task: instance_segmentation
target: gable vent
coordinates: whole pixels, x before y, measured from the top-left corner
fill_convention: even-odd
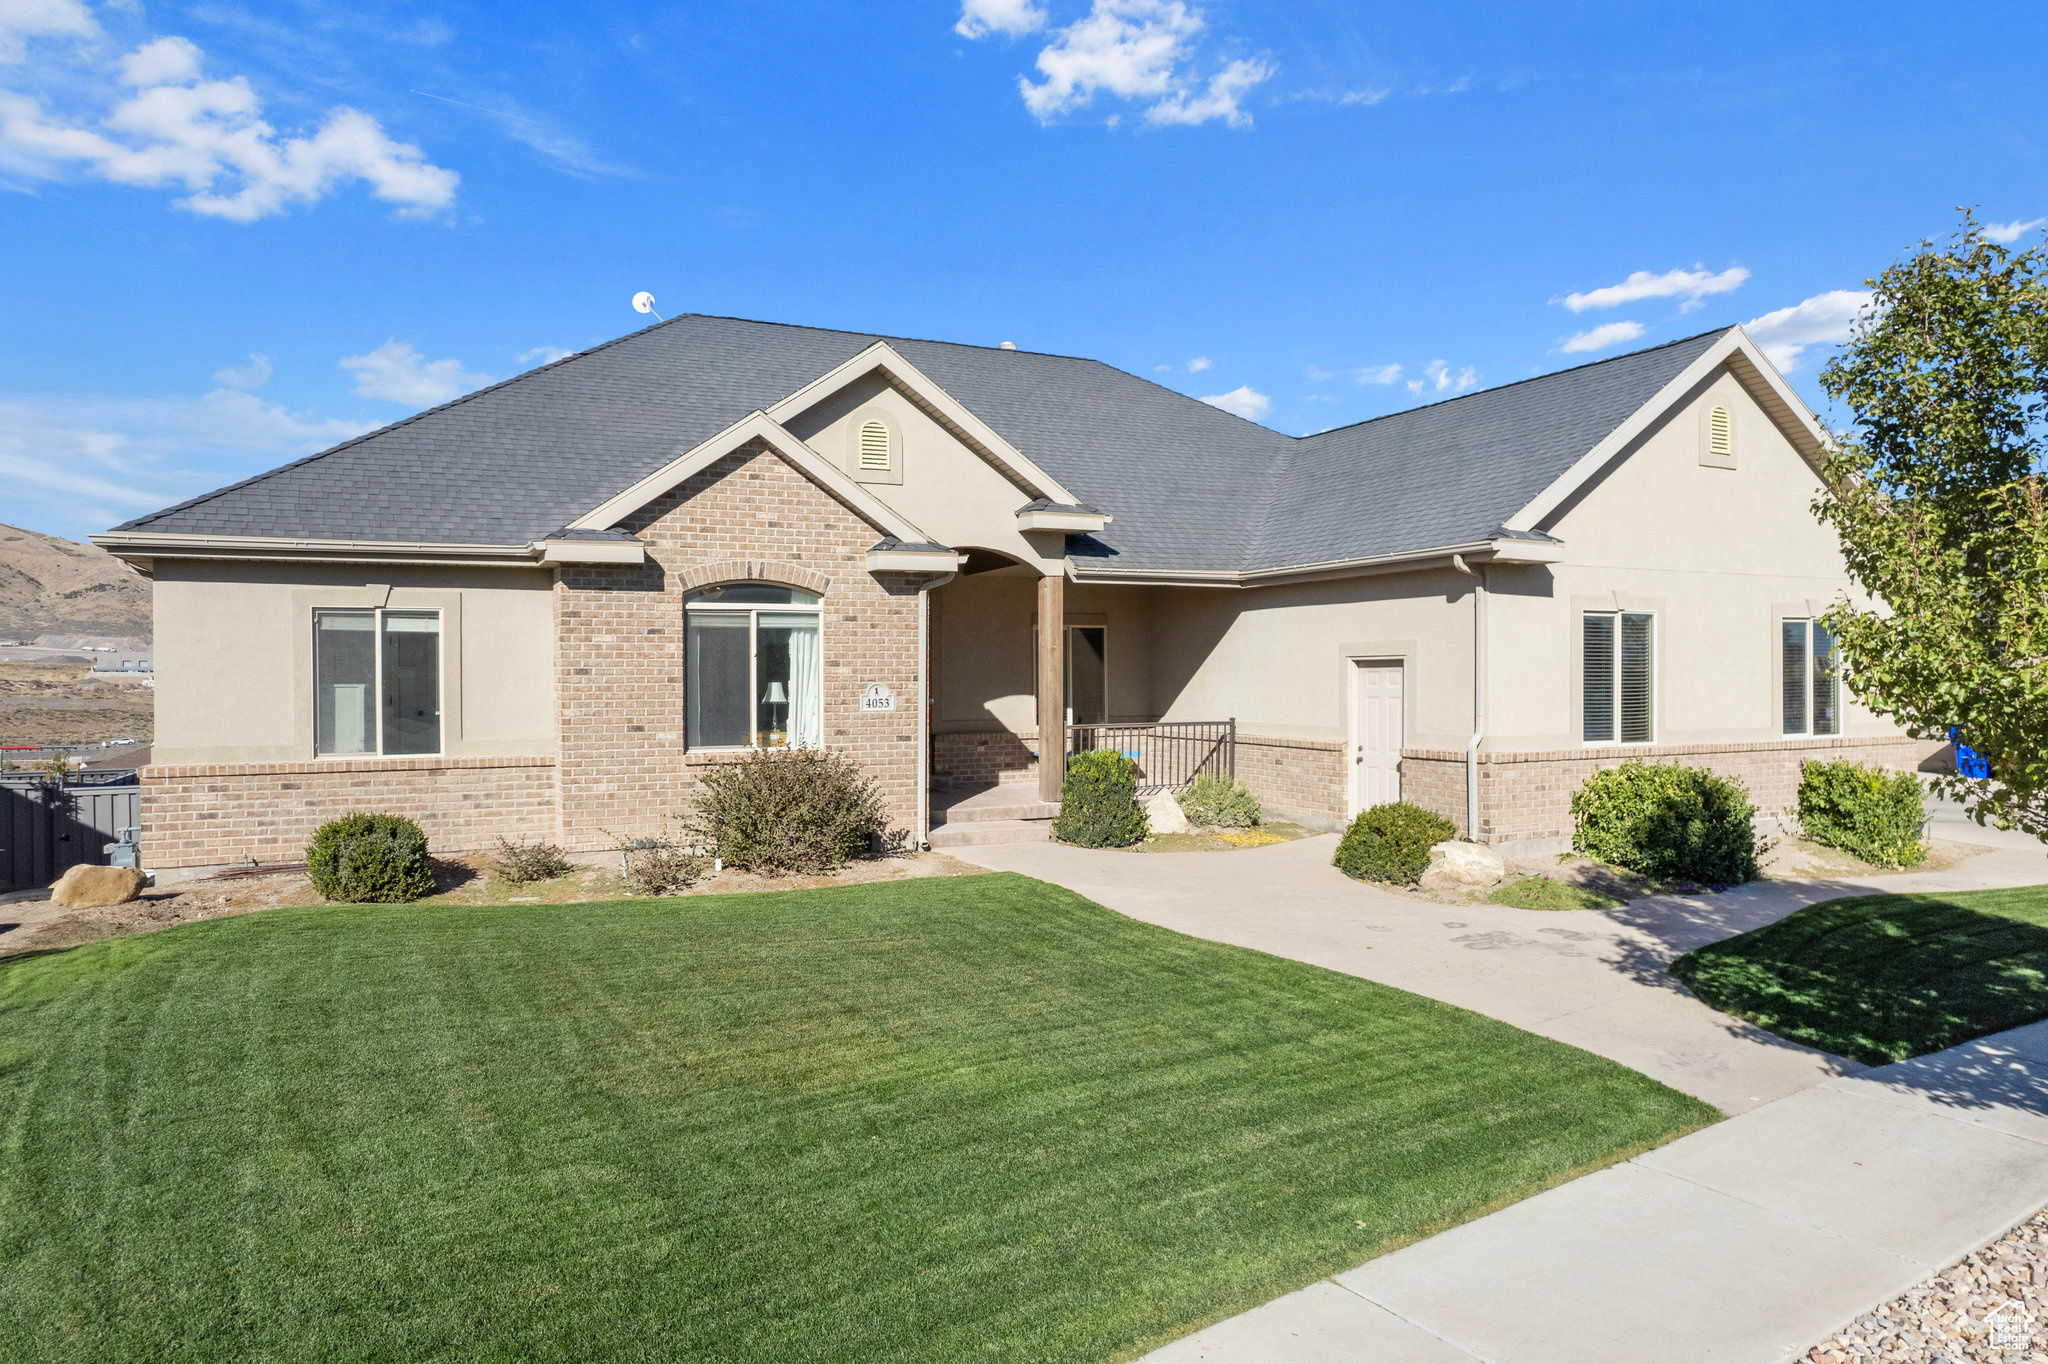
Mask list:
[[[1728,408],[1716,405],[1709,414],[1709,448],[1713,455],[1725,458],[1733,454],[1732,418]]]
[[[859,432],[859,467],[864,470],[885,471],[891,469],[891,459],[889,433],[885,424],[877,420],[870,420],[862,425]]]

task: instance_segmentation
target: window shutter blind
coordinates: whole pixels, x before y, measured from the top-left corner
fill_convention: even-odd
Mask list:
[[[1812,667],[1813,733],[1817,735],[1834,735],[1840,732],[1838,708],[1838,680],[1833,636],[1824,624],[1816,620],[1812,624]]]
[[[1631,743],[1647,743],[1653,739],[1653,617],[1648,614],[1626,613],[1621,616],[1621,662],[1620,675],[1621,741]]]
[[[1583,742],[1611,742],[1615,738],[1614,711],[1615,644],[1614,637],[1615,618],[1611,615],[1588,614],[1583,617],[1583,655],[1582,678],[1583,702]]]
[[[1803,620],[1787,620],[1782,622],[1783,710],[1782,723],[1783,733],[1791,736],[1807,733],[1807,622]]]
[[[1725,457],[1732,454],[1732,417],[1728,408],[1717,405],[1711,409],[1709,416],[1709,430],[1710,450],[1714,455]]]
[[[862,425],[859,435],[859,467],[864,470],[887,471],[891,466],[889,434],[886,426],[881,421],[869,421]]]

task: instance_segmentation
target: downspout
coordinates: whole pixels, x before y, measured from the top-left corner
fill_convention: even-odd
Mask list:
[[[920,702],[918,719],[916,827],[912,850],[925,850],[929,848],[928,836],[930,763],[929,750],[932,723],[930,711],[933,699],[929,648],[930,592],[949,583],[957,576],[957,572],[950,572],[920,585],[918,592],[919,669],[918,673]]]
[[[1484,564],[1476,570],[1466,563],[1462,555],[1452,555],[1454,569],[1475,579],[1473,617],[1474,621],[1473,725],[1466,756],[1467,793],[1466,810],[1466,840],[1478,843],[1479,821],[1478,754],[1486,731],[1487,601],[1487,584]]]

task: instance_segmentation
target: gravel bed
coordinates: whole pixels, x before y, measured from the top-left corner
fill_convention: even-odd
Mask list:
[[[1958,1364],[1963,1361],[2003,1364],[2048,1364],[2048,1211],[2044,1211],[1997,1241],[1846,1326],[1802,1357],[1806,1364],[1860,1364],[1864,1361]]]

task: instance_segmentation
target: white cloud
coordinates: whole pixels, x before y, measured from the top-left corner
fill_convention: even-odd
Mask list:
[[[1227,63],[1204,83],[1184,66],[1193,56],[1207,24],[1202,15],[1181,0],[1093,0],[1089,13],[1066,27],[1053,30],[1052,40],[1039,52],[1035,64],[1043,80],[1019,77],[1019,89],[1028,110],[1043,122],[1089,105],[1099,92],[1143,105],[1148,123],[1194,125],[1220,119],[1232,126],[1248,126],[1252,119],[1240,108],[1244,95],[1274,74],[1274,67],[1258,59],[1236,59]]]
[[[1201,401],[1249,420],[1258,420],[1270,410],[1272,403],[1268,396],[1258,392],[1247,385],[1225,393],[1202,397]]]
[[[1454,372],[1445,361],[1438,359],[1428,363],[1420,377],[1407,381],[1406,387],[1411,394],[1419,395],[1429,392],[1440,394],[1462,392],[1476,385],[1478,378],[1474,367],[1468,366]]]
[[[1367,87],[1353,90],[1337,90],[1321,88],[1292,91],[1275,97],[1275,103],[1315,102],[1340,106],[1374,106],[1386,100],[1394,93],[1392,87],[1380,88]]]
[[[364,355],[343,357],[338,364],[355,375],[355,391],[358,395],[422,408],[442,403],[490,382],[489,376],[465,371],[458,359],[427,360],[408,344],[392,339]]]
[[[99,397],[0,399],[0,482],[10,490],[9,518],[54,533],[79,537],[236,480],[287,459],[315,452],[371,429],[374,424],[296,414],[247,392],[219,389],[193,399],[123,399]]]
[[[99,27],[85,6],[76,0],[0,0],[0,64],[20,61],[25,54],[26,40],[33,38],[89,38],[99,35]]]
[[[1603,324],[1575,334],[1562,344],[1562,350],[1567,354],[1597,351],[1637,339],[1646,331],[1643,325],[1630,319]]]
[[[531,367],[545,366],[576,353],[570,349],[549,345],[544,345],[531,348],[519,354],[516,359],[519,364]]]
[[[1207,356],[1198,356],[1187,362],[1187,370],[1191,373],[1199,373],[1212,367],[1212,361]]]
[[[1047,17],[1044,10],[1032,0],[962,0],[962,14],[955,26],[956,33],[971,39],[978,39],[997,32],[1015,38],[1043,28]]]
[[[246,78],[204,79],[202,51],[182,37],[154,39],[110,64],[96,49],[80,47],[68,61],[46,48],[32,70],[69,110],[47,108],[49,96],[20,88],[0,89],[0,170],[27,179],[59,180],[81,174],[135,187],[182,189],[177,205],[198,214],[244,223],[318,201],[348,183],[361,182],[405,216],[429,216],[451,203],[459,176],[428,161],[419,147],[391,139],[374,118],[346,106],[330,108],[315,130],[300,136],[282,135],[262,118],[262,104]],[[26,28],[14,18],[0,20],[0,50],[21,35],[58,33],[49,26]],[[0,0],[0,11],[54,12],[51,0]]]
[[[253,390],[262,387],[274,373],[272,361],[266,356],[251,352],[247,364],[225,367],[215,372],[214,378],[217,383],[228,388]]]
[[[489,108],[414,88],[413,94],[481,114],[495,121],[507,136],[556,163],[558,167],[581,178],[613,177],[630,178],[639,176],[638,170],[601,159],[579,138],[563,130],[545,118],[529,113],[508,102],[509,108]]]
[[[1682,309],[1687,312],[1701,305],[1705,296],[1728,292],[1740,287],[1751,275],[1745,267],[1734,267],[1718,273],[1707,272],[1702,266],[1689,271],[1676,269],[1661,274],[1639,271],[1630,274],[1622,283],[1588,291],[1568,294],[1561,301],[1574,313],[1617,306],[1650,298],[1683,297],[1687,300]]]
[[[1400,363],[1391,363],[1381,366],[1364,368],[1357,371],[1354,377],[1360,385],[1391,385],[1400,379],[1404,371]]]
[[[1835,290],[1808,298],[1795,305],[1767,313],[1745,324],[1746,331],[1780,370],[1789,373],[1797,367],[1809,346],[1838,344],[1848,340],[1857,317],[1872,304],[1872,295],[1865,290]]]
[[[2017,221],[2006,223],[1986,223],[1983,228],[1983,235],[1990,241],[2001,244],[2011,244],[2028,231],[2048,225],[2048,218],[2038,218],[2033,220]]]

